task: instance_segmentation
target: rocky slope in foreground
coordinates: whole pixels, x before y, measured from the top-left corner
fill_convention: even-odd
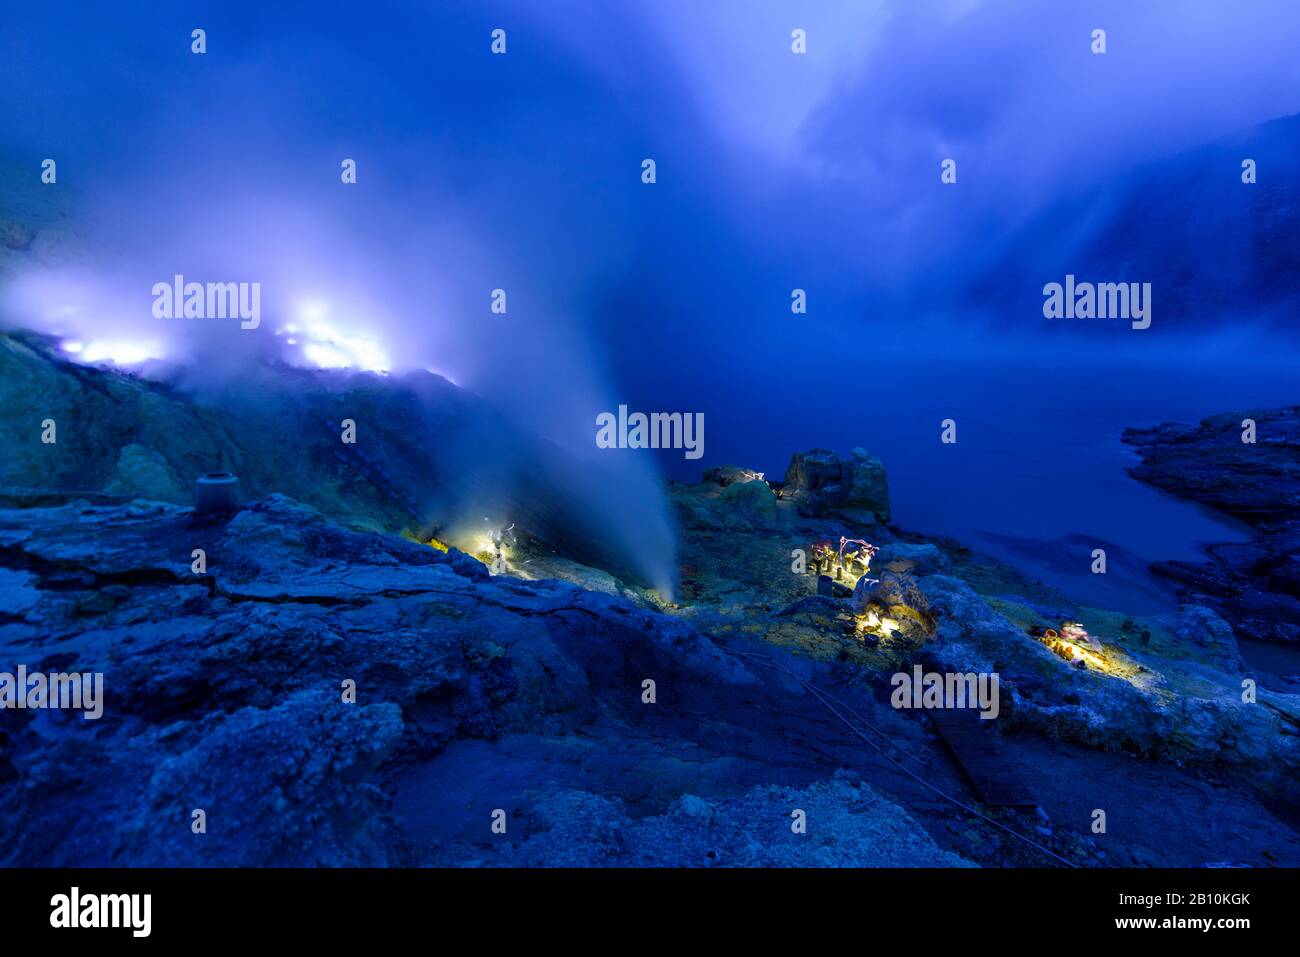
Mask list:
[[[438,463],[457,478],[444,446],[458,424],[454,396],[409,410],[421,387],[381,380],[285,381],[207,401],[115,372],[69,365],[24,338],[0,337],[0,386],[13,400],[0,432],[11,439],[0,496],[0,670],[103,672],[105,716],[90,722],[71,712],[0,709],[0,864],[302,864],[1041,865],[1062,858],[1076,864],[1297,864],[1298,698],[1261,676],[1258,704],[1242,701],[1243,666],[1231,624],[1202,604],[1144,619],[1087,607],[953,543],[927,541],[891,526],[884,466],[860,449],[845,460],[823,450],[797,456],[779,491],[744,469],[710,469],[708,481],[667,491],[679,530],[681,580],[675,605],[556,549],[525,520],[506,575],[491,576],[477,559],[404,539],[392,487]],[[889,677],[916,664],[935,671],[997,671],[1002,677],[1001,743],[1033,788],[1042,810],[982,810],[1036,846],[969,812],[979,800],[925,714],[890,707]],[[792,553],[846,536],[880,544],[878,603],[899,627],[874,642],[855,629],[849,603],[792,566]],[[196,520],[181,479],[211,462],[243,471],[252,501],[219,521]],[[1100,646],[1085,668],[1061,658],[1028,631],[1081,621]],[[336,457],[338,404],[372,410],[357,449]],[[539,482],[518,487],[527,516],[537,496],[580,510],[584,495]],[[58,459],[34,437],[49,409],[60,419]],[[1110,814],[1109,835],[1090,834],[1094,808]],[[892,763],[887,755],[964,806],[953,805]],[[315,498],[306,505],[271,490],[288,487]],[[793,811],[806,812],[807,834],[791,831]],[[206,833],[191,831],[194,810],[206,812]],[[505,812],[506,833],[491,830],[495,810]],[[208,564],[199,574],[190,565],[199,547]]]
[[[1045,865],[1051,857],[940,798],[892,765],[811,693],[803,681],[831,694],[892,743],[888,750],[930,783],[972,807],[978,801],[923,715],[889,707],[887,676],[914,661],[943,669],[997,669],[1003,674],[1005,744],[1036,787],[1044,811],[984,811],[1064,859],[1081,864],[1300,863],[1300,839],[1269,807],[1295,805],[1296,749],[1284,726],[1300,701],[1261,688],[1261,706],[1241,703],[1231,630],[1204,608],[1139,623],[1153,633],[1146,642],[1105,613],[1082,610],[1111,670],[1077,669],[1025,633],[1026,624],[1081,612],[1059,597],[963,550],[915,541],[852,509],[805,515],[761,481],[675,488],[687,553],[682,604],[666,613],[615,582],[611,594],[559,580],[492,576],[472,557],[333,523],[314,510],[276,495],[214,522],[171,504],[12,493],[0,513],[0,655],[33,669],[104,673],[105,716],[93,722],[69,712],[0,712],[1,864],[344,865]],[[891,590],[920,613],[900,637],[871,646],[841,628],[845,605],[789,569],[790,544],[833,531],[872,531]],[[1113,836],[1094,839],[1087,827],[1096,806],[1113,816]],[[191,570],[192,549],[207,551],[206,573]],[[808,833],[791,831],[793,811],[807,813]],[[194,810],[206,812],[206,834],[191,831]],[[494,811],[505,812],[506,833],[491,831]],[[1186,830],[1189,819],[1213,819],[1214,827]]]
[[[0,511],[0,646],[5,661],[43,670],[103,672],[106,690],[105,716],[94,722],[70,712],[0,711],[0,865],[778,864],[958,865],[963,858],[940,847],[906,811],[852,773],[851,745],[770,676],[758,673],[678,619],[564,582],[491,577],[477,560],[384,535],[343,529],[309,508],[276,496],[218,522],[197,522],[188,510],[159,502],[49,502]],[[789,828],[792,808],[804,809],[814,822],[804,837]],[[207,550],[207,574],[191,572],[191,550]],[[505,835],[490,830],[495,809],[507,812]],[[656,681],[657,703],[642,703],[645,679]],[[206,812],[207,833],[190,830],[195,809]],[[355,704],[344,701],[346,681],[355,682]]]
[[[1300,754],[1295,733],[1300,721],[1300,697],[1286,693],[1290,684],[1271,675],[1258,675],[1242,661],[1232,626],[1209,608],[1188,602],[1175,614],[1127,616],[1118,611],[1087,607],[1007,566],[951,542],[926,541],[850,506],[805,516],[800,495],[776,498],[764,483],[707,484],[673,489],[683,537],[681,607],[675,611],[714,635],[760,634],[768,645],[792,649],[809,658],[842,662],[857,700],[886,697],[888,677],[919,662],[929,670],[998,672],[1002,682],[1004,711],[997,722],[1006,737],[1027,733],[1074,745],[1192,767],[1224,769],[1290,804],[1299,802]],[[865,538],[882,547],[871,566],[883,583],[877,594],[900,627],[895,637],[869,642],[853,631],[848,601],[816,595],[809,575],[791,574],[790,548],[840,537]],[[1028,632],[1061,625],[1080,621],[1100,650],[1085,662],[1064,660]],[[1249,676],[1261,685],[1259,704],[1242,702],[1242,681]]]
[[[1215,415],[1194,426],[1167,423],[1148,429],[1126,429],[1123,440],[1138,448],[1143,463],[1129,471],[1133,476],[1179,496],[1212,506],[1251,524],[1259,534],[1252,542],[1210,546],[1207,551],[1212,560],[1202,564],[1172,561],[1155,564],[1152,569],[1180,583],[1187,598],[1217,609],[1240,636],[1300,646],[1300,406]],[[1255,443],[1243,442],[1243,421],[1255,421]]]

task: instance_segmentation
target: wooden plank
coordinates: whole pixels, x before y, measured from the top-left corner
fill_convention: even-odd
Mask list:
[[[1038,804],[1019,768],[1006,754],[1002,746],[999,732],[993,726],[995,722],[982,720],[975,709],[935,709],[928,713],[982,801],[989,806],[1031,807]]]

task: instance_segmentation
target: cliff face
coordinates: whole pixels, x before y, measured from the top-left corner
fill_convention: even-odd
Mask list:
[[[1251,524],[1259,535],[1250,543],[1210,546],[1208,563],[1162,562],[1153,569],[1181,583],[1188,595],[1219,610],[1242,637],[1300,645],[1300,406],[1279,409],[1246,411],[1210,417],[1194,427],[1168,423],[1151,428],[1126,430],[1124,440],[1140,449],[1142,464],[1130,470],[1133,476],[1174,494],[1218,508]],[[1243,420],[1255,422],[1255,442],[1243,442]]]
[[[412,442],[394,456],[400,435],[416,428],[448,427],[468,417],[468,402],[458,398],[455,388],[431,375],[419,383],[385,388],[376,376],[315,374],[285,367],[249,369],[243,378],[201,395],[132,374],[68,362],[38,336],[0,335],[0,398],[8,414],[0,422],[0,437],[9,452],[0,468],[0,484],[12,487],[97,492],[183,504],[192,503],[194,480],[205,471],[228,470],[240,477],[242,494],[255,499],[278,491],[309,501],[345,520],[365,520],[394,530],[417,522],[421,489],[415,476],[438,476],[431,446]],[[356,420],[363,441],[350,446],[341,441],[343,418]],[[55,423],[54,442],[42,441],[46,419]],[[444,421],[419,422],[421,412],[427,410]]]

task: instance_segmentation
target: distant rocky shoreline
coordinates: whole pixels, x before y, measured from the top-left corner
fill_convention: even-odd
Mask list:
[[[1166,561],[1153,564],[1152,571],[1179,584],[1181,598],[1211,607],[1231,623],[1238,636],[1300,647],[1300,405],[1275,409],[1227,413],[1210,417],[1193,426],[1170,423],[1125,431],[1122,440],[1138,449],[1143,463],[1128,470],[1133,477],[1178,496],[1211,506],[1250,524],[1258,534],[1251,542],[1210,545],[1207,562]],[[1250,422],[1254,423],[1254,443],[1242,440]]]

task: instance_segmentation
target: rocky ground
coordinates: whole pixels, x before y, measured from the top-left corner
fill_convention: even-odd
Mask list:
[[[0,511],[0,560],[4,574],[0,640],[5,656],[45,670],[103,671],[107,690],[106,716],[95,722],[64,712],[0,712],[0,816],[4,864],[694,864],[963,864],[857,772],[852,744],[780,682],[723,650],[684,622],[634,603],[560,581],[492,577],[476,559],[375,533],[342,529],[305,506],[274,497],[217,522],[198,522],[187,510],[157,502],[44,504]],[[811,838],[799,841],[789,826],[794,808],[809,814]],[[206,574],[192,572],[191,548],[207,551]],[[494,835],[489,825],[496,808],[506,812],[506,834]],[[191,833],[193,810],[205,810],[207,833]],[[655,704],[642,702],[645,679],[656,682]],[[355,682],[355,704],[344,700],[347,681]]]
[[[1177,614],[1139,618],[1087,607],[953,542],[925,540],[891,525],[884,465],[860,449],[844,458],[823,450],[797,455],[782,483],[736,468],[711,469],[702,483],[668,489],[679,538],[680,583],[671,600],[530,528],[507,553],[507,573],[496,575],[454,534],[434,548],[417,521],[398,534],[401,507],[376,492],[383,480],[403,488],[411,467],[400,452],[429,422],[408,420],[365,455],[333,460],[321,492],[290,471],[277,482],[255,458],[276,436],[228,426],[234,412],[117,373],[66,366],[28,342],[8,340],[0,359],[41,385],[32,394],[83,420],[84,466],[41,478],[35,447],[8,458],[0,501],[0,667],[104,673],[105,716],[90,722],[71,712],[0,710],[0,864],[441,865],[1170,865],[1299,863],[1296,725],[1300,702],[1284,682],[1244,666],[1224,603],[1192,598]],[[925,714],[889,706],[889,677],[915,664],[941,671],[997,671],[1003,680],[999,740],[1038,798],[1039,809],[986,809]],[[186,450],[209,445],[248,475],[255,494],[235,513],[211,519],[152,492],[198,467]],[[870,584],[817,579],[813,545],[842,537],[878,544]],[[1029,632],[1078,621],[1099,643],[1070,662]],[[305,389],[297,423],[307,422],[337,391]],[[373,383],[362,386],[374,408],[396,402]],[[261,488],[273,483],[322,498],[308,502]],[[1257,701],[1242,700],[1244,678],[1258,680]],[[1107,833],[1090,831],[1096,809],[1107,811]],[[149,429],[125,428],[147,405]],[[867,608],[890,626],[861,628]],[[191,829],[200,808],[207,830]]]
[[[1178,496],[1206,504],[1249,523],[1258,533],[1251,542],[1210,546],[1207,563],[1161,562],[1154,569],[1180,585],[1184,598],[1213,608],[1232,624],[1238,637],[1288,644],[1300,648],[1300,411],[1299,407],[1249,411],[1210,417],[1194,427],[1167,423],[1151,428],[1126,430],[1124,437],[1142,456],[1142,464],[1130,470],[1134,476]],[[1255,422],[1254,442],[1243,441],[1246,419]]]
[[[828,606],[767,635],[725,604],[707,625],[699,605],[664,614],[648,604],[558,581],[492,577],[476,559],[376,533],[343,529],[306,507],[276,496],[224,520],[199,522],[185,509],[165,504],[50,502],[0,511],[0,562],[5,576],[0,634],[6,657],[44,669],[103,671],[107,688],[106,717],[94,722],[56,712],[4,712],[0,751],[6,864],[726,864],[858,865],[1043,864],[1053,860],[902,774],[771,660],[845,703],[903,752],[923,779],[972,806],[970,789],[924,719],[889,708],[881,686],[898,650],[867,650],[823,624],[837,613]],[[936,656],[969,656],[954,636],[972,629],[981,643],[1005,641],[1011,665],[1055,676],[1035,689],[1026,675],[1012,746],[1032,760],[1045,812],[985,812],[1073,863],[1201,863],[1226,857],[1258,864],[1297,859],[1296,837],[1266,807],[1276,799],[1236,772],[1250,756],[1218,753],[1231,733],[1249,741],[1255,732],[1245,716],[1226,718],[1211,698],[1155,701],[1139,716],[1085,711],[1108,700],[951,575],[923,575],[921,589],[947,604],[948,625],[931,641]],[[1184,804],[1215,815],[1215,828],[1173,844],[1153,840],[1153,825],[1172,831]],[[1096,803],[1114,810],[1123,840],[1089,836],[1084,821]],[[702,486],[679,490],[697,516],[717,492]],[[1182,727],[1195,700],[1210,710],[1197,729]],[[793,834],[789,815],[798,808],[808,814],[809,834]],[[937,550],[899,542],[893,551],[931,559]],[[192,546],[207,550],[207,574],[191,571]],[[206,812],[207,834],[191,833],[191,813]],[[506,834],[491,834],[491,814],[506,811]],[[643,702],[645,679],[655,680],[656,702]],[[356,703],[344,702],[344,681],[356,682]]]
[[[1057,794],[1065,805],[1123,803],[1131,825],[1127,849],[1108,848],[1113,860],[1203,862],[1176,842],[1146,847],[1137,835],[1172,828],[1166,792],[1199,793],[1252,793],[1242,826],[1266,804],[1291,823],[1296,802],[1296,732],[1299,701],[1286,677],[1256,672],[1242,662],[1231,626],[1207,606],[1185,603],[1177,614],[1140,617],[1085,606],[953,542],[927,542],[849,507],[809,517],[784,498],[707,483],[673,490],[683,530],[681,613],[715,635],[745,634],[842,667],[855,701],[884,700],[887,676],[918,661],[935,670],[999,671],[1004,687],[1003,741],[1011,754],[1022,755],[1028,775],[1042,793],[1057,785],[1071,791]],[[790,570],[790,548],[841,534],[882,545],[872,569],[930,623],[871,645],[846,628],[846,601],[813,596],[815,585]],[[1083,669],[1063,660],[1027,632],[1076,621],[1101,642],[1101,651]],[[1283,847],[1296,848],[1292,827],[1275,820],[1267,829]],[[1241,701],[1243,678],[1256,680],[1262,689],[1256,705]],[[1268,843],[1254,843],[1256,864],[1270,861]],[[1040,793],[1053,818],[1068,812]],[[1042,742],[1049,741],[1055,758],[1046,758]],[[1220,807],[1219,820],[1236,814]],[[1093,787],[1079,786],[1095,774]]]

